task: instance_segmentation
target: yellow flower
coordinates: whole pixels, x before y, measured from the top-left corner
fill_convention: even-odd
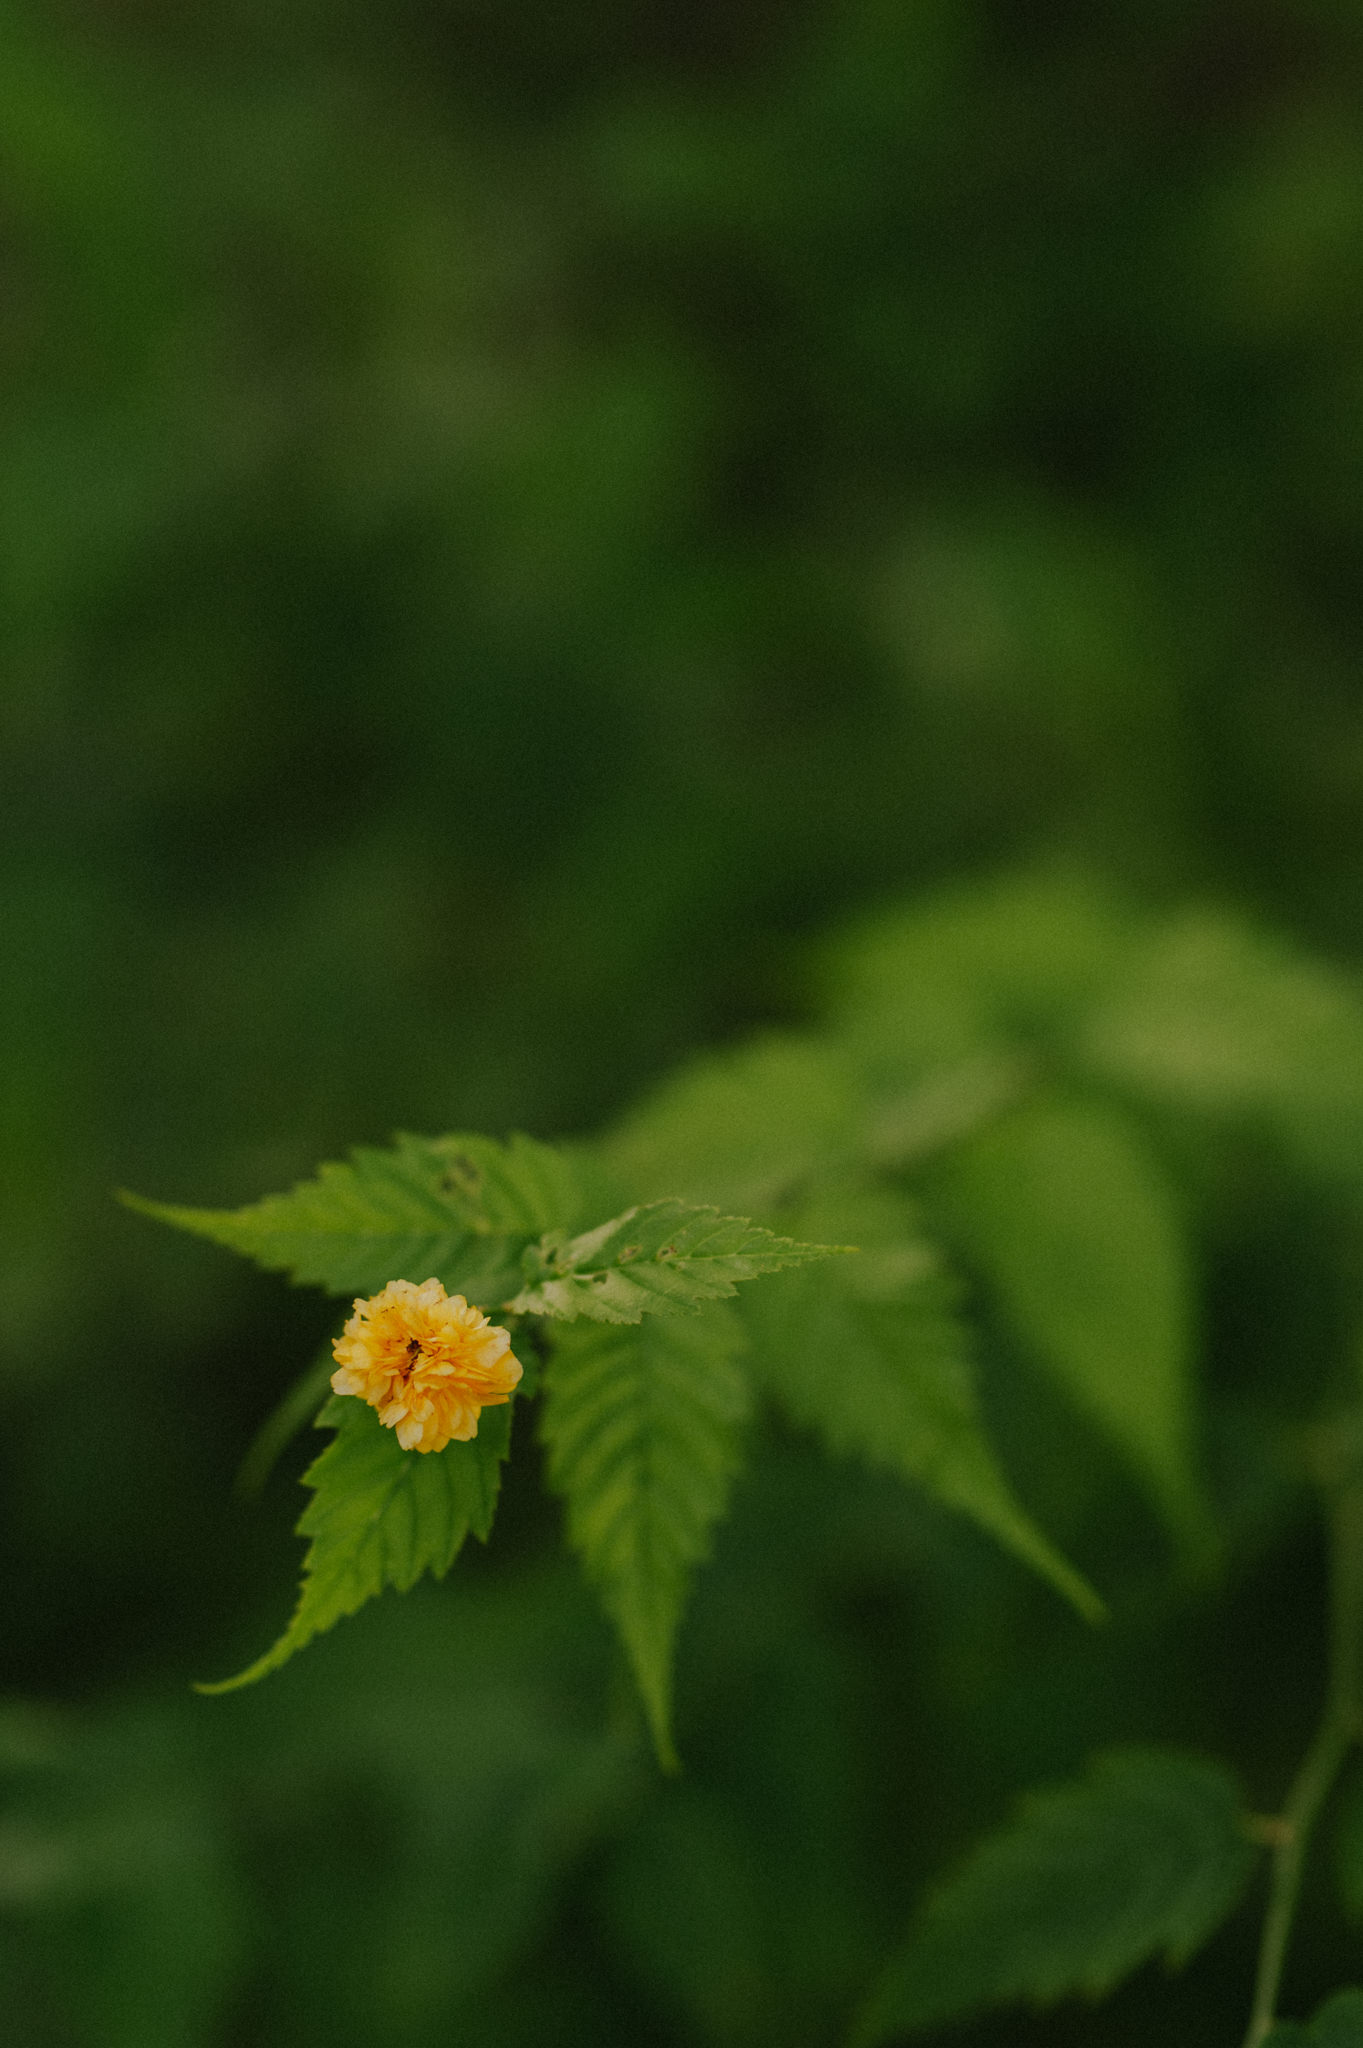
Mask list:
[[[337,1395],[357,1395],[377,1409],[382,1425],[394,1428],[404,1450],[441,1451],[450,1440],[467,1441],[475,1436],[482,1407],[506,1403],[522,1376],[522,1367],[510,1352],[510,1336],[459,1295],[449,1296],[434,1277],[418,1286],[406,1280],[391,1281],[379,1294],[354,1302],[354,1311],[332,1349],[338,1366],[330,1382]]]

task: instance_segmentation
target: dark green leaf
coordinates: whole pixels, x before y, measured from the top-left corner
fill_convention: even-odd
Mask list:
[[[736,1359],[741,1337],[730,1312],[712,1307],[692,1321],[646,1322],[636,1329],[605,1329],[588,1323],[558,1332],[545,1380],[543,1431],[549,1450],[549,1482],[566,1498],[569,1535],[622,1638],[643,1698],[657,1751],[665,1764],[674,1761],[670,1723],[671,1670],[675,1637],[693,1568],[708,1552],[711,1528],[723,1509],[739,1461],[741,1429],[748,1409],[748,1384]]]
[[[1338,1805],[1335,1829],[1335,1867],[1340,1898],[1346,1912],[1355,1923],[1363,1922],[1363,1770],[1356,1766],[1349,1774]]]
[[[1196,1552],[1207,1545],[1207,1517],[1193,1468],[1192,1279],[1176,1201],[1157,1162],[1130,1123],[1113,1109],[1081,1100],[1047,1099],[1027,1104],[959,1148],[945,1163],[934,1185],[946,1216],[993,1289],[1009,1326],[1128,1460],[1178,1535]]]
[[[849,1042],[873,1069],[906,1077],[927,1067],[950,1064],[989,1044],[1064,1038],[1073,1016],[1105,988],[1122,963],[1135,928],[1129,911],[1081,874],[1065,870],[1007,877],[945,891],[925,902],[865,920],[829,950],[825,972],[837,1019]]]
[[[1265,2038],[1261,2048],[1363,2048],[1363,1990],[1349,1988],[1333,1994],[1309,2023],[1279,2022]]]
[[[744,1316],[754,1341],[754,1363],[771,1391],[797,1421],[818,1431],[834,1453],[855,1455],[909,1478],[945,1505],[968,1515],[1047,1579],[1091,1619],[1102,1609],[1096,1595],[1036,1528],[1014,1496],[985,1433],[975,1389],[968,1332],[956,1312],[956,1295],[935,1249],[922,1237],[911,1205],[895,1194],[864,1191],[818,1202],[798,1214],[799,1229],[854,1238],[861,1250],[824,1268],[779,1275],[744,1297]]]
[[[443,1577],[470,1532],[485,1540],[490,1530],[500,1481],[500,1465],[509,1448],[510,1404],[484,1409],[476,1438],[433,1453],[403,1451],[393,1431],[382,1426],[373,1410],[353,1398],[331,1400],[318,1423],[338,1433],[304,1476],[315,1495],[299,1522],[298,1533],[310,1539],[298,1605],[288,1628],[271,1649],[234,1678],[198,1688],[213,1694],[248,1685],[277,1669],[307,1642],[390,1585],[407,1591],[424,1572]]]
[[[961,1870],[934,1893],[866,2009],[854,2037],[861,2048],[989,2007],[1023,1999],[1046,2005],[1070,1993],[1101,1997],[1144,1960],[1159,1954],[1181,1964],[1204,1942],[1234,1907],[1254,1861],[1234,1780],[1222,1767],[1173,1752],[1150,1749],[1114,1753],[1095,1761],[1084,1780],[1030,1796],[1013,1825],[978,1848]]]

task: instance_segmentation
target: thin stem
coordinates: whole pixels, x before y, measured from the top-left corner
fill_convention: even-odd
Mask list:
[[[1292,1783],[1281,1818],[1280,1835],[1273,1852],[1269,1896],[1260,1945],[1253,2006],[1243,2048],[1258,2048],[1271,2030],[1310,1836],[1321,1810],[1350,1751],[1363,1732],[1363,1477],[1355,1468],[1334,1494],[1331,1517],[1331,1612],[1326,1699],[1319,1727]]]

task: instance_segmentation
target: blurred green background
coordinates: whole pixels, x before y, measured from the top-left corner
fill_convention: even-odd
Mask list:
[[[1178,1730],[1229,1742],[1255,1640],[1198,1669],[1183,1640],[1080,1655],[1070,1622],[965,1532],[776,1435],[756,1462],[683,1640],[680,1784],[653,1778],[592,1602],[561,1563],[527,1439],[494,1544],[444,1587],[381,1602],[256,1695],[209,1703],[186,1689],[254,1655],[288,1608],[302,1445],[256,1506],[230,1492],[255,1424],[331,1325],[328,1306],[116,1209],[114,1186],[212,1205],[249,1199],[395,1127],[569,1134],[596,1128],[689,1049],[807,1014],[808,946],[844,914],[956,877],[1055,852],[1152,894],[1229,893],[1345,960],[1363,954],[1363,13],[1343,0],[1092,8],[1011,0],[220,0],[64,0],[0,12],[0,1388],[5,1469],[0,1981],[18,2048],[595,2043],[747,2048],[832,2042],[924,1877],[1032,1777],[1072,1766],[1075,1742]],[[982,2043],[1212,2041],[1246,1968],[1234,1942],[1186,1988],[1142,1980],[1105,2015],[996,2020],[955,2038]],[[1291,1612],[1312,1556],[1288,1548],[1235,1624]],[[1027,1635],[1030,1696],[1007,1647]],[[1297,1741],[1291,1682],[1273,1711]]]

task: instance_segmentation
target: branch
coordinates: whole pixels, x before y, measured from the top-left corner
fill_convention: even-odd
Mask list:
[[[1269,1896],[1260,1945],[1253,2006],[1243,2048],[1259,2048],[1274,2025],[1277,2001],[1310,1836],[1323,1806],[1353,1745],[1363,1736],[1363,1468],[1359,1461],[1359,1419],[1352,1418],[1321,1442],[1321,1479],[1330,1492],[1331,1570],[1331,1608],[1326,1696],[1320,1724],[1294,1779],[1275,1830]]]

